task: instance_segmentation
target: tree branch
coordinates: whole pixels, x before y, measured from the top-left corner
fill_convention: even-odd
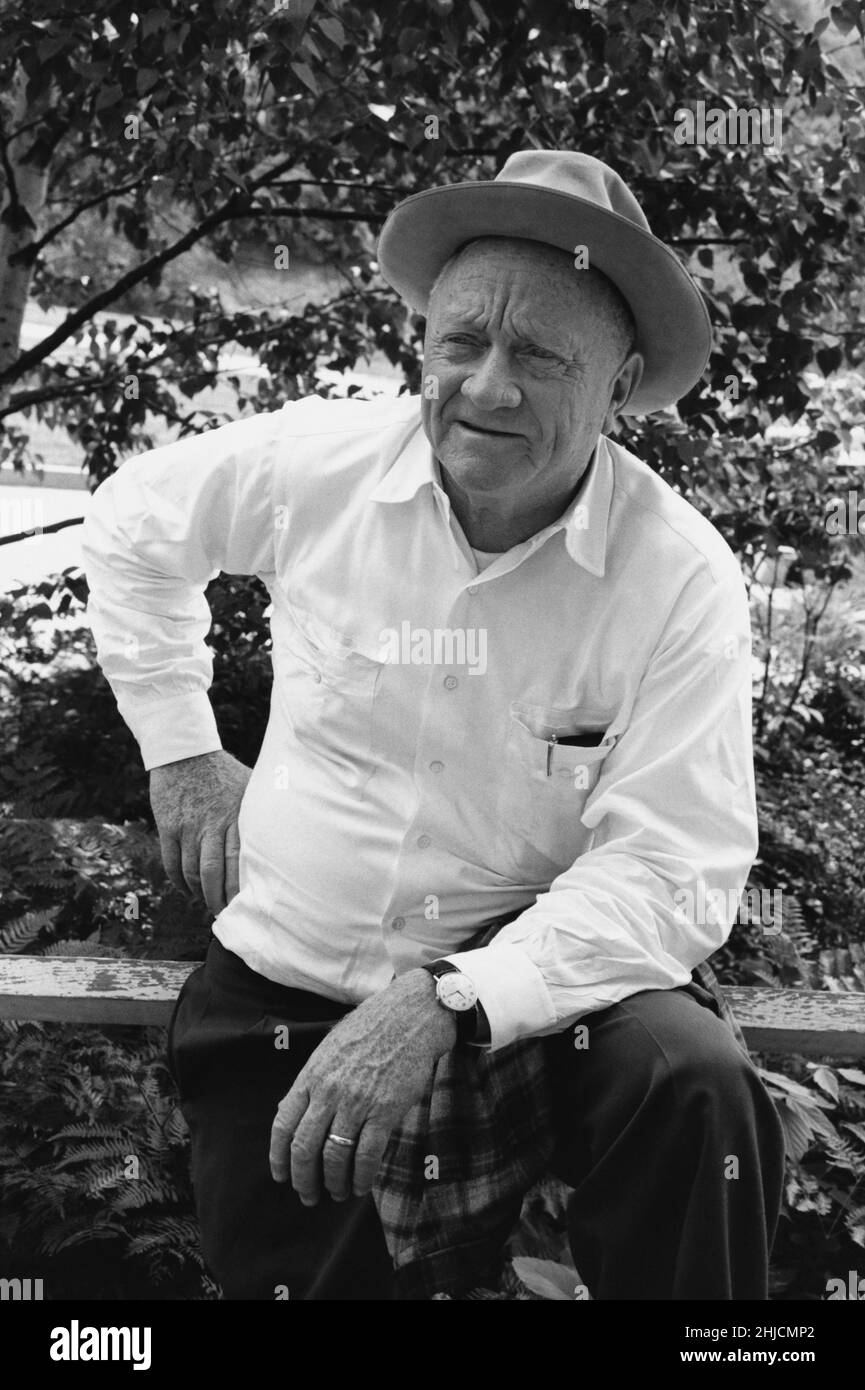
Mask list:
[[[109,288],[96,294],[66,317],[60,325],[37,345],[19,356],[0,376],[0,384],[15,380],[47,357],[99,311],[112,303],[135,285],[148,278],[226,221],[242,217],[249,207],[252,193],[267,185],[295,164],[297,158],[293,154],[249,182],[243,191],[239,190],[176,241],[122,276]]]
[[[746,237],[734,238],[712,237],[680,237],[667,239],[667,245],[708,245],[712,244],[727,245],[747,244],[751,239]]]
[[[35,535],[47,534],[57,532],[67,527],[84,523],[84,517],[77,517],[37,527],[5,537],[0,537],[0,546],[6,545],[32,538]]]
[[[47,386],[21,391],[9,397],[7,404],[0,411],[0,421],[31,406],[68,398],[77,394],[86,393],[109,385],[126,373],[118,372],[107,376],[69,381]]]
[[[30,130],[38,127],[42,121],[43,117],[39,115],[15,128],[7,137],[7,143],[11,144],[13,140],[17,139],[23,134]]]
[[[28,263],[33,261],[45,245],[54,239],[86,211],[115,196],[119,196],[136,188],[149,179],[150,174],[146,173],[133,181],[102,192],[83,202],[65,217],[45,232],[43,236],[13,254],[9,259],[9,264]]]
[[[796,48],[796,40],[776,22],[765,13],[762,8],[757,10],[751,0],[743,0],[744,5],[752,14],[755,19],[765,24],[777,34],[789,48]],[[848,94],[852,86],[846,82],[842,84],[825,71],[825,66],[822,60],[827,56],[818,43],[816,47],[820,48],[821,66],[821,73],[831,85],[843,94]],[[796,25],[796,30],[804,39],[811,36]],[[786,21],[791,24],[795,21]]]
[[[271,214],[299,218],[303,217],[329,221],[352,221],[380,225],[386,220],[386,214],[375,213],[352,209],[341,210],[337,209],[322,209],[298,208],[293,204],[260,207],[253,205],[242,216],[266,216]]]
[[[0,421],[34,405],[44,404],[99,390],[117,383],[132,371],[144,376],[152,374],[165,360],[172,358],[172,341],[170,338],[164,350],[142,363],[123,362],[115,371],[102,376],[65,379],[54,384],[22,390],[10,396],[5,406],[0,409]],[[183,325],[176,330],[178,336],[194,330],[197,349],[224,348],[230,344],[255,345],[277,332],[282,324],[279,320],[248,329],[206,338],[201,335],[208,329],[207,319],[197,321],[193,326]],[[386,297],[389,291],[357,286],[349,280],[348,293],[365,301]],[[194,367],[177,375],[160,374],[164,384],[182,384],[186,378],[200,376],[200,368]],[[320,312],[324,313],[339,303],[346,296],[344,291],[318,306]],[[231,376],[236,369],[216,367],[212,368],[216,375]]]
[[[274,182],[273,186],[282,189],[294,186],[309,186],[322,188],[341,187],[360,189],[374,193],[379,191],[406,196],[405,190],[395,185],[371,183],[369,181],[340,179],[309,179],[297,178],[286,180],[279,180]]]

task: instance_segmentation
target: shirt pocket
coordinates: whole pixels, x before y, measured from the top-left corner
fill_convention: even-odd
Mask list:
[[[517,702],[510,705],[497,816],[503,848],[509,860],[535,881],[545,882],[570,865],[588,846],[589,834],[580,820],[585,804],[598,782],[605,761],[619,739],[609,731],[616,711],[588,705],[556,706]]]
[[[283,711],[299,742],[310,751],[337,764],[348,784],[360,788],[369,778],[374,752],[375,703],[384,663],[355,638],[328,625],[317,616],[293,606],[282,614],[278,632],[274,631],[274,677]]]

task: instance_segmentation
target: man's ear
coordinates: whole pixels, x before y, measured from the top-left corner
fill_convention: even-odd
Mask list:
[[[612,386],[610,400],[601,433],[608,434],[612,432],[618,416],[628,403],[638,388],[643,374],[645,362],[642,354],[633,350],[619,369]]]

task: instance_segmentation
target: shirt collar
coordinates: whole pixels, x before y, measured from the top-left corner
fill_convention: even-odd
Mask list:
[[[369,500],[394,503],[411,500],[422,486],[429,484],[436,489],[441,489],[440,475],[430,445],[419,420],[417,426],[371,494]]]
[[[520,546],[520,550],[535,550],[558,530],[564,530],[566,547],[573,561],[597,577],[604,577],[608,527],[614,480],[614,468],[609,439],[600,435],[578,494],[559,518]],[[425,486],[430,488],[443,515],[449,515],[449,500],[442,486],[438,466],[420,422],[370,496],[370,501],[392,503],[410,501]]]

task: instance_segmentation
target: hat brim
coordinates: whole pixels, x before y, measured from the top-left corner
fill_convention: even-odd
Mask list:
[[[646,361],[640,385],[623,413],[644,414],[670,406],[692,389],[704,372],[711,349],[712,338],[709,314],[699,289],[674,252],[659,239],[622,216],[579,196],[514,181],[498,180],[459,183],[426,190],[399,203],[387,218],[379,239],[377,257],[383,277],[415,311],[425,314],[432,284],[450,256],[468,241],[485,235],[533,240],[558,247],[574,255],[576,246],[587,246],[589,265],[603,273],[615,284],[631,308],[637,328],[636,346]]]

